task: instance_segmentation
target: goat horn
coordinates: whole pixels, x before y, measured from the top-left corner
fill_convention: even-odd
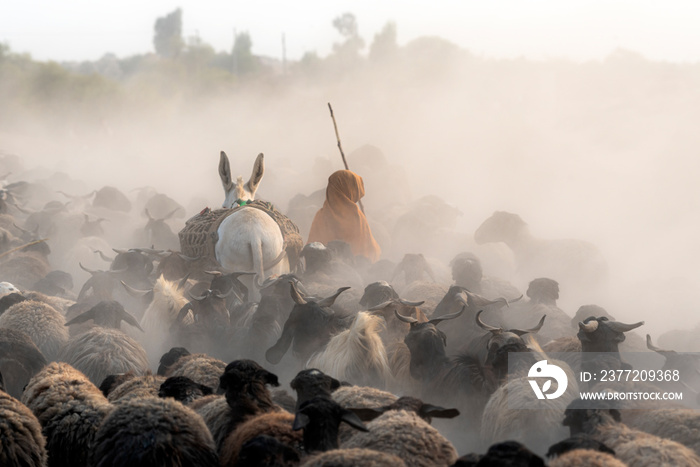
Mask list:
[[[406,306],[413,307],[418,307],[425,303],[425,301],[408,301],[403,299],[399,299],[399,302],[404,305]]]
[[[578,324],[580,329],[586,333],[590,333],[594,332],[598,329],[599,323],[597,320],[592,320],[589,322],[584,324],[583,322],[579,322]]]
[[[128,271],[128,267],[125,268],[112,270],[107,271],[111,274],[113,274],[115,275],[124,273]]]
[[[483,312],[485,310],[480,310],[476,315],[476,324],[481,328],[487,331],[489,331],[493,333],[497,332],[501,332],[503,330],[500,328],[491,326],[486,324],[481,320],[480,316]]]
[[[101,258],[103,260],[111,263],[114,259],[107,256],[100,250],[93,250],[93,253],[98,254]]]
[[[178,284],[178,290],[184,290],[190,275],[190,272],[188,272],[180,281]]]
[[[219,271],[204,271],[204,273],[217,277],[219,277],[223,275],[223,273]]]
[[[413,324],[417,323],[419,321],[415,318],[401,315],[398,311],[399,310],[394,310],[395,312],[396,317],[401,321],[406,323]]]
[[[129,294],[135,297],[142,297],[153,291],[153,289],[147,290],[142,290],[134,288],[130,286],[122,280],[119,281]]]
[[[462,315],[466,308],[466,306],[463,306],[461,310],[457,312],[441,316],[430,320],[429,323],[436,325],[445,320],[455,319],[456,318]]]
[[[435,277],[433,271],[431,267],[423,255],[422,254],[420,255],[422,264],[424,270],[429,276],[433,282],[436,282]]]
[[[112,250],[118,254],[124,254],[129,252],[129,250],[119,249],[112,248]]]
[[[94,270],[96,271],[94,271],[90,270],[83,266],[81,262],[79,262],[79,264],[80,268],[89,273],[92,275],[94,275],[101,271]]]
[[[607,323],[607,326],[614,331],[619,332],[628,332],[641,326],[646,323],[643,321],[637,323],[631,324],[627,324],[619,322],[612,321]]]
[[[543,326],[545,321],[546,315],[543,315],[538,324],[533,328],[524,330],[516,329],[511,329],[510,331],[519,336],[521,336],[528,333],[537,333]]]
[[[505,302],[508,304],[514,303],[520,301],[523,297],[522,293],[520,296],[514,299],[508,300]]]
[[[211,290],[207,290],[207,291],[204,295],[196,297],[191,294],[188,293],[189,296],[194,300],[200,302],[198,301],[202,301],[205,299],[211,294]]]
[[[290,280],[289,282],[291,287],[290,289],[291,293],[291,296],[295,303],[299,305],[305,305],[307,302],[301,295],[296,287],[296,286],[295,282]]]
[[[383,309],[387,306],[395,302],[395,299],[391,299],[386,301],[367,309],[369,310],[366,311],[378,311]]]
[[[340,294],[346,290],[350,289],[352,287],[341,287],[332,295],[318,302],[319,307],[328,307],[332,306]]]
[[[231,295],[233,293],[233,289],[232,287],[229,291],[223,294],[216,294],[214,295],[215,297],[220,299],[224,299]]]
[[[647,334],[646,337],[646,344],[648,349],[656,352],[662,355],[667,358],[671,355],[675,354],[676,352],[674,351],[664,350],[653,345],[652,340],[649,334]]]

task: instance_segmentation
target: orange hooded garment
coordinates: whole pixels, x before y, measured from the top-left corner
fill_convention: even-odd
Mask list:
[[[308,243],[315,242],[327,243],[334,240],[341,240],[347,242],[351,247],[353,254],[365,256],[375,263],[379,258],[381,251],[371,232],[369,225],[365,216],[356,203],[365,195],[363,180],[360,176],[348,170],[339,170],[330,175],[326,192],[326,199],[322,208],[316,213],[310,229]]]

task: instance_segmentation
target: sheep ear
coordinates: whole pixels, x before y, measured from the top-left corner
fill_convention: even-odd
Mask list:
[[[75,317],[69,321],[65,323],[65,326],[70,326],[72,325],[81,323],[94,319],[95,312],[94,311],[94,307],[89,310]]]
[[[297,412],[293,423],[292,430],[297,431],[306,427],[310,422],[310,418],[305,414],[301,412]]]
[[[426,416],[436,418],[452,418],[456,417],[460,414],[459,410],[453,408],[451,409],[447,409],[439,406],[435,406],[430,404],[425,404],[421,407],[420,412],[421,416]]]
[[[336,379],[331,377],[331,384],[330,388],[332,391],[339,388],[340,386],[340,382]]]
[[[265,370],[261,370],[263,371],[263,378],[266,384],[268,384],[272,386],[277,387],[280,385],[278,379],[276,375]]]
[[[348,410],[344,410],[340,420],[360,431],[367,432],[369,431],[356,414]]]
[[[381,415],[387,410],[384,406],[379,408],[352,408],[348,409],[356,415],[361,421],[366,422],[372,421]]]

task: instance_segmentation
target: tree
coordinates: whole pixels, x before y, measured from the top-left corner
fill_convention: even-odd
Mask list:
[[[381,62],[393,59],[396,55],[398,50],[397,37],[397,31],[396,24],[392,22],[388,22],[379,33],[374,36],[374,39],[370,47],[369,56],[370,60],[374,62]]]
[[[336,54],[342,59],[358,59],[360,51],[364,48],[365,44],[364,40],[358,35],[358,27],[356,17],[351,13],[346,13],[334,19],[332,24],[338,31],[345,41],[341,43],[335,43],[333,47]]]
[[[245,74],[253,72],[258,69],[258,62],[256,57],[252,53],[252,41],[248,32],[244,32],[236,35],[232,52],[233,66],[233,70],[235,74]]]
[[[154,26],[154,38],[153,40],[156,53],[163,57],[172,58],[178,56],[183,49],[184,43],[182,36],[182,10],[179,8],[163,17],[157,19]]]

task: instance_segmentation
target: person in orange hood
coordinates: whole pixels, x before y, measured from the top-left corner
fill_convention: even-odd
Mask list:
[[[356,203],[365,195],[363,179],[358,175],[348,170],[339,170],[330,175],[326,192],[326,199],[322,208],[316,213],[310,229],[308,243],[315,242],[327,243],[334,240],[341,240],[347,242],[351,247],[353,254],[365,256],[372,262],[377,262],[382,251],[373,236],[365,216]]]

